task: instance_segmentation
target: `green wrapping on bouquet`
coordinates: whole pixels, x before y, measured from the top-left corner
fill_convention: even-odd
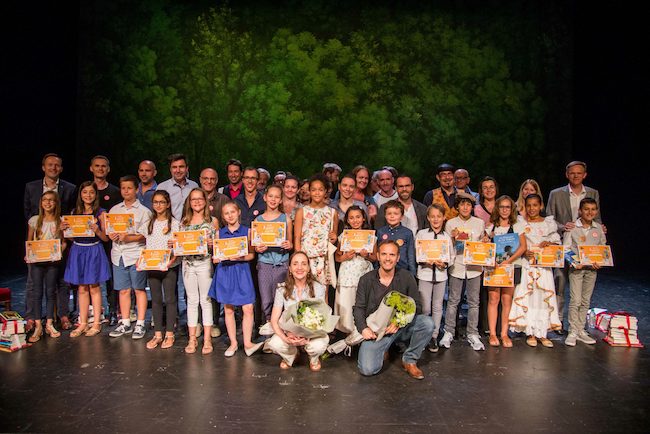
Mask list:
[[[384,337],[386,328],[389,324],[393,323],[402,328],[409,324],[414,318],[416,310],[416,304],[414,299],[397,291],[390,291],[383,299],[377,310],[368,316],[366,320],[367,325],[377,336],[376,341],[380,340]]]
[[[307,299],[294,304],[288,307],[283,313],[279,322],[280,327],[285,331],[304,338],[310,339],[324,337],[333,331],[340,317],[334,314],[333,316],[331,307],[322,299]]]

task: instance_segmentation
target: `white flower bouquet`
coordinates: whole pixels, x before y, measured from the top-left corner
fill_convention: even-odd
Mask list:
[[[396,324],[400,329],[409,324],[414,318],[416,310],[416,305],[414,299],[397,291],[390,291],[383,299],[378,309],[367,317],[366,322],[368,326],[377,336],[376,341],[381,340],[384,336],[386,327],[390,324]]]
[[[333,315],[331,308],[323,299],[307,299],[288,307],[283,313],[279,322],[280,327],[284,330],[298,336],[310,339],[315,338],[324,337],[334,330],[336,324],[340,316]]]

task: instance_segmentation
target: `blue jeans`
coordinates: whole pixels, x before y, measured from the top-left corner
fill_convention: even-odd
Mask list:
[[[431,317],[423,315],[416,315],[413,321],[405,327],[400,329],[393,335],[386,335],[378,342],[375,340],[367,340],[361,343],[358,355],[358,368],[361,374],[367,376],[375,375],[381,371],[383,364],[383,358],[384,354],[394,342],[399,341],[407,342],[408,346],[402,357],[403,363],[416,363],[419,359],[425,347],[431,338],[434,327],[434,323]]]

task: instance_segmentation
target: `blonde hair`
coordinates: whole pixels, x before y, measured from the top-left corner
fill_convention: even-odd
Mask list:
[[[34,240],[40,240],[43,235],[42,231],[43,221],[45,216],[45,212],[42,206],[42,201],[45,196],[53,196],[55,204],[54,214],[55,228],[55,235],[60,236],[60,226],[61,220],[60,216],[61,212],[60,202],[58,193],[54,191],[45,191],[41,196],[39,203],[39,212],[36,224],[34,235]]]
[[[184,203],[181,224],[185,226],[189,225],[192,218],[194,212],[191,207],[191,197],[194,192],[199,192],[202,196],[204,200],[203,219],[205,223],[211,223],[212,219],[209,208],[208,204],[208,200],[207,193],[202,189],[197,187],[191,190]]]
[[[518,213],[523,212],[525,207],[525,197],[523,197],[523,189],[527,184],[531,184],[535,189],[535,193],[542,197],[541,189],[538,182],[533,179],[526,179],[521,185],[519,190],[519,194],[516,203],[516,208]],[[544,209],[544,204],[541,200],[542,210]]]

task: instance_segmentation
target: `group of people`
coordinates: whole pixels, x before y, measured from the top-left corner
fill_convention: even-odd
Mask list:
[[[513,347],[508,331],[525,333],[528,346],[554,346],[546,334],[552,330],[566,335],[565,345],[596,343],[584,328],[598,266],[585,267],[576,262],[554,269],[531,266],[532,248],[558,243],[575,252],[582,244],[606,244],[605,227],[601,224],[598,192],[582,184],[587,175],[587,164],[575,160],[566,166],[567,185],[551,191],[546,206],[538,183],[531,178],[522,182],[517,199],[499,193],[498,181],[488,175],[479,181],[477,193],[471,190],[468,170],[441,163],[436,170],[437,187],[427,191],[421,203],[412,197],[415,186],[411,177],[388,166],[373,172],[361,164],[345,175],[336,163],[325,164],[321,172],[304,181],[282,170],[273,176],[263,168],[245,167],[235,158],[225,164],[228,183],[218,190],[219,175],[214,167],[201,170],[198,184],[189,178],[189,161],[182,153],[169,156],[170,179],[156,184],[157,166],[147,159],[139,163],[137,176],[120,176],[118,187],[107,182],[111,162],[103,155],[94,156],[89,164],[93,179],[76,186],[60,178],[64,162],[57,154],[46,154],[42,161],[43,178],[25,185],[24,210],[28,225],[27,240],[60,239],[64,253],[62,261],[28,263],[25,314],[32,344],[47,334],[54,339],[62,335],[55,325],[55,309],[62,328],[73,338],[100,335],[104,317],[114,328],[108,335],[114,338],[126,335],[138,340],[146,335],[145,319],[150,288],[154,335],[145,343],[148,349],[173,347],[179,322],[178,296],[184,291],[187,308],[188,339],[184,352],[197,353],[202,333],[201,354],[213,352],[212,338],[220,335],[219,321],[222,314],[230,343],[224,355],[232,358],[238,349],[236,311],[240,308],[244,352],[250,356],[260,349],[281,356],[281,369],[291,368],[302,346],[308,355],[310,369],[318,371],[324,352],[349,354],[358,345],[358,367],[363,376],[380,373],[388,350],[394,342],[403,341],[403,367],[412,378],[425,378],[417,363],[426,348],[434,354],[440,347],[449,348],[457,337],[456,327],[463,291],[467,301],[467,341],[474,350],[485,350],[480,331],[486,329],[489,346]],[[226,260],[213,259],[212,254],[171,256],[165,271],[139,271],[137,263],[143,249],[171,249],[175,232],[204,229],[211,251],[213,238],[249,237],[247,254]],[[506,233],[517,234],[520,246],[504,256],[503,264],[515,265],[514,287],[482,287],[483,267],[463,264],[464,241],[488,241]],[[335,343],[328,336],[308,339],[282,329],[282,312],[299,301],[316,298],[329,303],[339,317]],[[390,323],[379,340],[366,321],[391,290],[412,297],[416,304],[415,318],[403,328]],[[279,247],[251,246],[249,232],[253,221],[286,223],[286,238]],[[449,260],[418,261],[414,250],[418,239],[447,239],[450,245]],[[345,251],[341,248],[342,230],[375,229],[376,242],[371,250]],[[62,215],[93,215],[92,236],[65,238],[66,223]],[[133,214],[135,233],[106,233],[103,214]],[[566,284],[570,287],[568,335],[562,325]],[[70,288],[76,291],[77,323],[70,321]],[[102,285],[106,288],[107,310],[103,306]],[[487,326],[479,325],[482,307]],[[132,325],[132,305],[135,300],[136,314]],[[442,323],[445,293],[448,299]]]

